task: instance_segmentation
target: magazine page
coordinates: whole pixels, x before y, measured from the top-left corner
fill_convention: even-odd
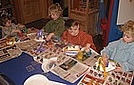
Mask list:
[[[104,79],[103,72],[96,70],[92,68],[87,72],[89,73],[86,73],[77,85],[103,85],[105,81]]]
[[[61,63],[60,61],[58,65],[51,70],[51,72],[57,75],[58,76],[59,76],[65,80],[70,81],[68,82],[74,83],[76,81],[83,75],[88,71],[89,67],[78,61],[68,56],[64,56],[62,57],[67,57],[63,59],[63,63],[61,60]]]
[[[104,79],[104,75],[102,71],[98,71],[98,70],[91,68],[93,69],[90,69],[88,73],[86,73],[77,85],[131,85],[133,78],[133,74],[134,76],[133,72],[118,72],[112,71],[108,72],[108,75],[106,79]]]

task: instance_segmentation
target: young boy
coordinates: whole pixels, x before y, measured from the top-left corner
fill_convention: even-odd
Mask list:
[[[87,34],[87,33],[82,31],[81,29],[80,31],[79,25],[76,21],[72,19],[68,19],[65,23],[65,26],[67,30],[64,32],[61,38],[62,41],[76,45],[79,45],[86,48],[88,50],[90,47],[96,51],[97,51],[95,46],[93,42],[93,40],[91,36],[92,35]]]
[[[2,15],[0,19],[2,28],[2,38],[6,38],[10,36],[17,36],[19,34],[20,35],[21,34],[21,30],[18,28],[22,28],[25,26],[18,24],[19,25],[15,25],[14,22],[13,24],[11,18],[10,17],[6,15]]]
[[[119,65],[120,66],[116,67],[115,71],[119,72],[124,71],[134,71],[134,21],[128,20],[130,21],[126,22],[122,27],[121,25],[121,30],[123,33],[123,37],[120,39],[116,41],[114,41],[108,44],[108,46],[107,46],[101,51],[102,57],[103,62],[105,62],[109,59],[111,59],[117,62]]]
[[[65,29],[64,22],[65,24],[63,17],[61,16],[62,14],[62,10],[61,6],[57,3],[54,4],[52,4],[49,8],[48,10],[50,17],[53,19],[49,21],[43,28],[45,32],[49,33],[49,35],[45,38],[48,40],[49,40],[54,36],[58,36],[60,38]]]

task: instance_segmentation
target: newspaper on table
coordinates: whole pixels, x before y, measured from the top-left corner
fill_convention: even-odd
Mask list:
[[[40,44],[40,42],[37,42],[33,40],[28,40],[26,41],[25,41],[17,43],[16,44],[22,51],[27,53],[31,55],[31,56],[35,56],[35,51],[38,47]]]
[[[69,82],[73,83],[79,79],[81,77],[87,72],[88,72],[98,59],[99,54],[92,49],[90,47],[91,53],[91,55],[87,57],[82,60],[80,60],[78,59],[78,55],[74,56],[71,56],[65,55],[65,53],[58,56],[57,65],[56,67],[51,70],[51,72],[59,76],[65,80],[69,81]]]
[[[108,74],[107,78],[105,79],[104,80],[103,72],[95,69],[91,68],[88,73],[86,73],[77,85],[131,85],[133,78],[133,74],[134,76],[133,72],[120,72],[110,71]]]
[[[91,48],[90,47],[91,54],[87,56],[83,55],[83,57],[81,61],[79,61],[90,67],[94,66],[94,65],[97,61],[100,55],[95,51]],[[77,60],[79,60],[78,58]],[[77,58],[77,57],[76,56],[76,58]]]
[[[75,59],[70,57],[71,56],[64,55],[60,55],[58,58],[57,62],[57,66],[56,66],[50,71],[53,73],[67,81],[72,82],[70,83],[74,83],[76,81],[88,71],[89,67],[86,65],[80,62]]]
[[[12,45],[10,45],[6,43],[6,39],[0,39],[0,63],[2,63],[3,62],[11,59],[19,56],[19,54],[20,56],[22,52],[20,48],[14,44]]]

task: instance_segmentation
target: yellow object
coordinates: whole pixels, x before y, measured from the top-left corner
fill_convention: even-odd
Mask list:
[[[100,62],[98,66],[99,68],[101,64],[104,71],[104,79],[106,79],[107,75],[108,75],[106,71],[106,65],[103,63],[102,58],[99,58],[99,62]]]
[[[6,44],[10,45],[14,45],[15,41],[15,38],[13,37],[8,38],[6,40]]]
[[[83,54],[84,53],[80,50],[79,49],[78,55],[78,59],[82,60]]]

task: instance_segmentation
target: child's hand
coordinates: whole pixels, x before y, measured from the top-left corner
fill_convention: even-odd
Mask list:
[[[104,53],[102,56],[102,60],[105,66],[107,66],[108,62],[108,58],[106,54]]]
[[[53,35],[54,37],[54,33],[50,33],[46,38],[47,42],[48,41],[52,38]]]
[[[63,42],[66,46],[68,43],[68,41],[67,40],[63,40]]]
[[[88,43],[85,48],[85,51],[88,52],[90,51],[90,46],[92,45]]]
[[[18,33],[19,37],[22,37],[23,35],[21,31],[19,30],[14,30],[15,33]]]
[[[117,68],[113,71],[119,72],[122,72],[123,71],[122,67],[115,67]]]

